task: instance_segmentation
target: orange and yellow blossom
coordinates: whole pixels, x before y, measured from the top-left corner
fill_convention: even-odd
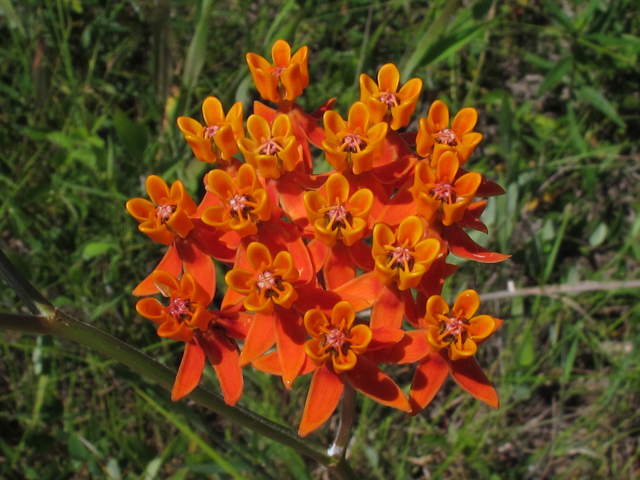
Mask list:
[[[247,127],[250,137],[238,139],[238,145],[247,163],[257,169],[264,178],[278,178],[285,172],[294,170],[300,158],[296,138],[292,133],[290,120],[288,116],[283,114],[278,115],[270,126],[268,121],[262,117],[254,114],[247,119]]]
[[[369,108],[362,102],[356,102],[350,107],[347,123],[336,111],[326,111],[323,118],[326,135],[326,139],[321,143],[328,162],[339,172],[352,170],[356,175],[372,169],[375,161],[379,159],[382,155],[384,141],[389,127],[386,123],[372,122],[379,124],[371,126]]]
[[[459,163],[458,157],[452,152],[445,152],[440,156],[435,170],[425,161],[419,162],[416,167],[412,194],[417,206],[417,214],[424,217],[430,225],[439,217],[445,226],[449,226],[456,222],[461,221],[467,208],[471,203],[482,181],[482,176],[476,172],[469,172],[457,178]]]
[[[224,170],[213,170],[207,174],[207,189],[214,194],[221,200],[222,204],[209,207],[202,214],[201,218],[203,222],[227,232],[234,231],[241,237],[257,234],[257,223],[261,221],[268,221],[271,217],[271,205],[267,193],[260,182],[253,166],[249,164],[242,164],[238,170],[236,180]]]
[[[459,111],[449,128],[449,110],[444,102],[437,100],[431,105],[427,118],[420,118],[419,129],[416,139],[416,150],[419,156],[424,157],[431,155],[431,165],[435,167],[440,156],[447,151],[453,152],[458,156],[460,165],[464,165],[475,148],[483,138],[482,134],[473,131],[478,119],[477,111],[473,108],[465,108]]]
[[[316,365],[299,428],[299,436],[306,436],[326,422],[335,410],[345,387],[345,382],[358,391],[378,402],[405,411],[410,411],[410,406],[402,390],[385,374],[377,366],[375,360],[367,357],[365,353],[397,343],[404,335],[401,329],[384,329],[374,330],[363,324],[355,324],[356,317],[354,308],[349,302],[341,301],[334,306],[330,321],[319,309],[311,309],[305,314],[304,325],[311,338],[304,346],[306,352]]]
[[[197,206],[186,192],[182,183],[178,180],[173,183],[170,189],[160,177],[152,175],[146,178],[146,189],[152,202],[142,198],[136,198],[129,200],[126,204],[126,209],[134,218],[140,222],[139,230],[149,236],[153,241],[167,245],[173,244],[175,235],[185,239],[194,226],[190,218],[196,213]]]
[[[185,138],[190,145],[194,154],[199,160],[210,163],[218,162],[226,165],[230,164],[230,159],[238,152],[237,139],[245,137],[243,122],[243,106],[241,102],[236,102],[225,116],[221,102],[215,97],[210,96],[205,99],[202,106],[202,110],[205,126],[201,125],[198,121],[189,117],[182,116],[177,119],[177,123]]]
[[[243,380],[241,370],[238,364],[238,353],[236,343],[227,332],[223,325],[218,325],[217,316],[222,320],[225,314],[221,312],[212,312],[206,309],[212,298],[196,281],[190,274],[186,273],[178,280],[172,275],[159,269],[152,273],[152,279],[162,295],[169,298],[169,305],[165,306],[155,298],[143,298],[137,302],[136,309],[139,314],[159,325],[157,332],[159,336],[185,342],[185,350],[172,392],[172,400],[176,401],[190,393],[199,383],[206,356],[218,375],[226,403],[234,405],[241,396],[243,388]],[[239,320],[235,313],[234,329],[246,324],[246,318]]]
[[[349,183],[343,175],[336,173],[330,176],[325,184],[326,194],[324,195],[317,191],[305,192],[304,201],[309,221],[315,228],[315,239],[332,248],[338,240],[342,241],[345,245],[350,246],[363,237],[367,226],[367,222],[373,201],[373,193],[367,189],[361,189],[350,195]]]
[[[390,124],[391,129],[396,130],[409,124],[411,117],[415,110],[422,89],[423,81],[418,78],[409,79],[398,92],[400,77],[398,69],[394,64],[389,63],[383,66],[378,73],[378,84],[366,74],[362,74],[359,79],[361,94],[360,101],[366,104],[371,113],[371,123],[376,124],[384,121]]]
[[[451,310],[446,301],[439,295],[433,295],[427,300],[425,317],[419,322],[423,336],[412,336],[415,343],[422,346],[423,351],[430,352],[419,363],[412,382],[410,397],[413,408],[413,414],[417,413],[428,405],[449,375],[465,390],[476,398],[495,408],[499,407],[499,400],[495,390],[473,356],[477,351],[477,347],[491,335],[502,325],[503,320],[486,315],[475,315],[480,305],[480,298],[475,290],[466,290],[459,294]]]
[[[297,97],[301,95],[309,83],[308,64],[308,47],[302,46],[292,57],[290,44],[283,40],[277,40],[272,48],[273,66],[263,57],[254,53],[247,53],[246,60],[255,84],[262,98],[277,103],[284,101],[292,102]]]
[[[291,254],[285,251],[281,251],[273,258],[267,247],[259,242],[253,242],[246,248],[246,255],[247,261],[253,271],[237,268],[230,270],[225,277],[225,281],[230,288],[244,296],[243,304],[246,310],[265,315],[271,315],[276,304],[288,309],[299,296],[296,292],[291,283],[296,281],[300,275],[294,266]]]
[[[417,217],[411,216],[403,220],[400,224],[396,234],[385,224],[378,224],[374,227],[372,252],[375,262],[374,274],[384,286],[396,278],[399,291],[417,287],[422,277],[429,269],[431,265],[440,253],[440,242],[433,238],[422,239],[425,231],[421,220]]]

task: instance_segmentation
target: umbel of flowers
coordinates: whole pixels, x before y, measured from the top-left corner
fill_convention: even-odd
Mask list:
[[[380,69],[376,80],[364,74],[360,77],[361,99],[350,107],[346,120],[331,109],[336,99],[327,100],[315,113],[306,113],[295,103],[309,83],[307,46],[293,54],[288,43],[280,39],[272,47],[272,62],[256,54],[247,53],[247,61],[259,94],[276,108],[257,102],[245,123],[242,103],[237,103],[225,114],[221,102],[213,96],[203,100],[202,121],[181,116],[177,123],[197,158],[212,165],[203,180],[207,192],[198,205],[177,179],[170,187],[159,176],[149,176],[146,183],[149,200],[134,198],[125,207],[140,224],[139,230],[168,248],[161,262],[135,289],[138,313],[158,324],[158,335],[186,344],[172,394],[173,401],[182,398],[198,385],[206,359],[215,368],[225,401],[232,406],[241,398],[243,387],[242,369],[247,366],[281,377],[286,388],[293,388],[297,376],[313,375],[299,429],[303,437],[329,420],[346,387],[413,416],[426,407],[449,375],[471,395],[497,409],[499,397],[474,357],[478,347],[500,327],[502,320],[480,313],[479,295],[471,289],[461,293],[451,306],[440,296],[444,282],[457,268],[446,261],[449,254],[480,262],[500,262],[509,256],[487,251],[472,240],[466,230],[488,231],[479,218],[487,201],[476,199],[505,193],[496,183],[465,169],[483,135],[473,131],[478,117],[474,108],[464,108],[451,119],[446,104],[434,101],[426,118],[419,119],[419,132],[401,132],[410,122],[422,90],[422,80],[414,78],[401,85],[397,66],[388,63]],[[415,372],[408,396],[379,366],[386,364],[414,364]],[[216,311],[209,305],[217,292],[215,262],[226,265],[224,296]],[[334,171],[315,175],[312,148],[319,149]],[[357,316],[368,309],[371,315]]]

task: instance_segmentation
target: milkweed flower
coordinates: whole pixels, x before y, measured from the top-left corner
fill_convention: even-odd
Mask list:
[[[283,40],[277,40],[272,48],[273,66],[263,57],[254,53],[247,53],[246,60],[255,84],[262,98],[277,103],[284,101],[294,101],[298,96],[302,95],[303,91],[309,84],[308,63],[308,47],[302,46],[292,57],[290,44]]]
[[[273,314],[274,304],[276,304],[289,309],[298,296],[291,283],[296,281],[300,275],[294,266],[291,254],[285,251],[281,251],[273,258],[267,247],[259,242],[253,242],[246,249],[247,262],[253,271],[237,268],[230,270],[225,277],[225,281],[230,288],[241,294],[245,295],[243,302],[244,307],[249,311],[266,315]]]
[[[185,238],[194,227],[190,217],[196,214],[197,206],[186,192],[182,183],[178,180],[173,183],[170,189],[159,176],[152,175],[146,178],[146,189],[152,202],[142,198],[136,198],[129,200],[126,204],[126,209],[134,218],[140,222],[139,230],[149,236],[153,241],[167,245],[173,243],[174,235]]]
[[[398,68],[390,63],[383,66],[378,73],[378,83],[366,74],[361,74],[359,81],[361,93],[360,101],[366,104],[371,113],[371,123],[376,124],[384,121],[389,123],[391,129],[396,130],[409,124],[410,119],[416,108],[423,84],[422,80],[418,78],[411,79],[398,91],[400,76]]]
[[[264,178],[279,178],[283,172],[294,170],[300,158],[297,146],[296,138],[291,132],[291,123],[288,116],[281,114],[276,117],[271,126],[263,117],[254,114],[247,119],[247,129],[251,138],[242,138],[238,140],[238,146],[245,158],[246,162],[258,170]]]
[[[199,160],[210,163],[218,162],[226,165],[230,164],[230,160],[238,151],[236,140],[245,136],[243,121],[243,106],[241,102],[236,102],[225,116],[221,102],[215,97],[210,96],[205,99],[202,106],[202,112],[205,123],[204,127],[196,120],[189,117],[182,116],[177,119],[177,123],[185,138],[190,145],[194,154]]]
[[[271,205],[266,192],[259,180],[254,168],[248,164],[242,164],[238,170],[236,179],[232,178],[227,172],[219,169],[209,172],[206,178],[208,189],[220,199],[222,205],[211,206],[204,211],[201,217],[203,222],[226,231],[234,231],[241,237],[257,234],[257,224],[261,221],[268,221],[271,217]]]
[[[227,332],[222,323],[216,321],[216,315],[220,318],[224,316],[223,312],[215,313],[206,309],[212,299],[190,274],[186,273],[178,280],[172,275],[164,271],[156,270],[151,277],[162,295],[169,298],[169,304],[165,306],[155,298],[148,297],[138,301],[136,308],[139,314],[159,325],[157,332],[159,336],[187,343],[172,392],[172,400],[176,401],[190,393],[199,383],[206,355],[218,375],[226,403],[234,405],[241,396],[243,388],[243,380],[241,370],[238,364],[238,348],[235,342]]]
[[[346,383],[360,392],[379,403],[409,412],[410,407],[405,395],[395,382],[378,368],[375,361],[363,354],[371,351],[373,342],[377,349],[399,341],[404,333],[399,329],[381,329],[376,332],[364,324],[355,324],[356,317],[354,308],[349,302],[341,301],[334,306],[330,320],[318,309],[309,310],[304,316],[304,325],[311,338],[304,346],[306,352],[316,365],[299,428],[299,436],[305,436],[318,428],[328,420],[337,406]]]
[[[382,156],[383,143],[388,131],[388,126],[385,122],[371,126],[369,108],[362,102],[356,102],[350,108],[347,122],[336,112],[332,110],[325,112],[323,119],[326,133],[326,140],[321,143],[328,162],[339,172],[346,170],[352,170],[356,175],[372,169],[376,160]]]
[[[396,278],[399,290],[404,290],[417,287],[422,277],[428,270],[440,251],[440,242],[433,238],[422,239],[425,230],[419,217],[412,216],[403,220],[400,224],[396,234],[385,224],[378,224],[374,227],[372,252],[375,262],[375,268],[374,273],[383,284],[387,284]]]
[[[449,110],[444,102],[437,100],[430,107],[427,118],[420,119],[418,133],[416,139],[416,150],[419,156],[424,157],[431,155],[431,164],[435,167],[440,156],[447,151],[452,151],[458,156],[460,165],[464,165],[475,148],[483,138],[482,134],[473,131],[478,119],[477,111],[473,108],[465,108],[459,111],[449,128]]]
[[[412,194],[417,206],[417,214],[423,217],[431,224],[438,218],[442,220],[443,225],[448,226],[461,221],[467,208],[471,203],[482,181],[482,176],[476,172],[470,172],[458,177],[459,163],[458,157],[452,152],[445,152],[439,159],[435,170],[425,161],[418,163],[415,170],[414,184]]]
[[[367,189],[360,189],[350,195],[349,183],[343,175],[336,173],[328,178],[325,185],[327,194],[323,195],[317,191],[305,192],[304,201],[309,221],[315,228],[315,238],[329,247],[335,246],[336,241],[342,241],[345,245],[350,246],[363,237],[367,226],[367,222],[373,201],[373,193]]]
[[[464,389],[473,396],[495,408],[499,407],[499,400],[495,390],[473,356],[477,351],[477,347],[498,329],[503,324],[502,320],[488,315],[475,315],[481,303],[477,291],[467,290],[459,294],[451,309],[441,295],[433,295],[427,300],[425,317],[419,321],[427,343],[425,349],[431,352],[419,362],[412,384],[410,397],[414,409],[412,413],[417,413],[429,404],[449,374]]]

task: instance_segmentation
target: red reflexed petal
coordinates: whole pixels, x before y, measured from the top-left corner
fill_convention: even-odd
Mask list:
[[[444,236],[447,241],[452,254],[459,257],[484,263],[495,263],[503,261],[511,257],[510,256],[490,251],[482,247],[473,241],[466,232],[463,231],[459,226],[454,224],[444,229]]]
[[[391,200],[388,206],[384,208],[379,217],[377,217],[377,223],[384,223],[391,227],[395,227],[405,218],[412,215],[416,215],[417,207],[416,203],[410,190],[409,189],[412,185],[408,182],[397,192]]]
[[[258,370],[273,375],[282,376],[282,368],[277,350],[275,351],[257,358],[252,362],[252,366]],[[306,375],[312,372],[317,368],[309,356],[305,356],[305,360],[298,376]]]
[[[401,340],[389,348],[375,353],[380,356],[375,357],[380,363],[393,364],[410,364],[422,359],[431,352],[431,347],[427,340],[426,334],[424,330],[413,330],[405,333]]]
[[[395,284],[391,283],[380,291],[373,304],[370,325],[372,329],[384,327],[399,328],[401,327],[404,314],[404,302],[401,301],[399,290]]]
[[[215,294],[216,282],[216,275],[215,266],[210,256],[202,252],[194,243],[189,240],[185,240],[176,238],[175,244],[179,255],[182,261],[185,272],[191,274],[198,284],[206,291],[209,296],[209,303]]]
[[[239,360],[239,365],[243,367],[261,355],[274,345],[276,341],[275,336],[274,320],[273,316],[267,316],[260,314],[255,314],[253,323],[247,335]]]
[[[278,353],[282,368],[282,379],[285,386],[289,390],[292,386],[293,382],[301,370],[305,360],[306,355],[304,349],[304,343],[306,339],[306,333],[301,315],[296,310],[283,308],[276,306],[274,310],[275,324],[275,333]]]
[[[230,337],[238,339],[245,339],[253,323],[254,315],[249,313],[229,311],[224,310],[222,311],[216,312],[216,316],[215,323],[225,328]]]
[[[242,371],[239,365],[239,354],[237,345],[221,332],[214,330],[209,330],[199,341],[200,345],[204,348],[208,358],[218,377],[225,401],[229,405],[235,405],[242,394],[244,385]]]
[[[354,368],[345,373],[349,382],[357,391],[382,404],[408,412],[412,410],[405,395],[395,382],[378,368],[375,363],[364,356],[360,355]]]
[[[297,123],[304,132],[308,140],[317,147],[321,148],[322,141],[326,138],[324,129],[319,125],[318,121],[324,114],[324,112],[332,109],[336,99],[329,100],[315,112],[310,115],[303,111],[297,104],[288,114],[291,119],[292,123]],[[319,112],[319,116],[315,115]],[[322,112],[319,111],[323,108]]]
[[[383,287],[382,283],[378,280],[376,276],[371,272],[362,275],[334,290],[334,293],[338,294],[342,300],[349,301],[353,305],[356,312],[364,310],[372,306],[375,299]]]
[[[323,270],[326,288],[329,290],[334,290],[339,287],[354,279],[356,275],[355,262],[349,254],[348,247],[338,240],[335,245],[331,248]]]
[[[171,398],[174,402],[187,395],[198,386],[205,363],[205,351],[194,341],[186,343],[183,356],[172,391]]]
[[[258,101],[254,101],[254,107],[253,112],[258,115],[264,118],[271,124],[276,117],[278,112],[274,109]]]
[[[486,403],[493,408],[499,408],[499,399],[495,389],[484,373],[474,357],[462,359],[450,362],[452,376],[456,383],[475,398]]]
[[[344,299],[339,294],[329,291],[309,286],[299,286],[295,288],[299,296],[295,303],[297,309],[302,312],[306,312],[311,309],[318,309],[330,317],[335,304]]]
[[[478,219],[483,210],[486,205],[486,201],[476,202],[472,204],[467,207],[461,220],[457,222],[460,227],[465,228],[470,228],[487,234],[488,230],[485,224]],[[483,205],[475,206],[480,203],[484,203]],[[471,207],[477,206],[474,208]]]
[[[371,254],[371,247],[361,240],[359,240],[349,247],[349,251],[357,267],[367,272],[373,271],[375,264],[374,260]]]
[[[402,302],[404,303],[404,311],[405,317],[413,326],[417,327],[419,324],[419,316],[418,316],[416,303],[412,296],[411,289],[408,289],[400,292]]]
[[[162,270],[176,277],[178,277],[182,271],[182,262],[173,243],[169,247],[159,264],[154,270]],[[152,277],[153,271],[149,276],[142,281],[133,291],[133,296],[148,296],[157,294],[159,291],[153,282]]]
[[[406,333],[401,328],[383,327],[372,329],[372,337],[367,348],[367,352],[391,347],[392,345],[398,343]],[[378,357],[374,355],[374,357],[377,361]]]
[[[189,240],[193,242],[200,251],[215,258],[223,262],[230,263],[234,261],[237,248],[233,248],[233,242],[229,246],[222,238],[226,233],[214,227],[207,225],[199,219],[192,219],[194,227],[189,236]],[[227,234],[227,238],[231,236]]]
[[[327,259],[330,249],[322,242],[312,239],[307,245],[311,258],[315,268],[316,273],[320,271],[323,267]]]
[[[428,405],[433,399],[443,384],[449,373],[449,366],[446,360],[438,353],[432,353],[419,363],[412,382],[410,394],[410,401],[413,408],[411,414],[414,415],[418,413]]]
[[[302,438],[318,428],[329,419],[337,407],[344,389],[344,382],[343,375],[336,374],[327,364],[322,364],[315,372],[313,376],[305,405],[298,433]]]
[[[307,213],[303,199],[305,191],[300,185],[292,182],[288,176],[284,176],[276,180],[276,188],[278,193],[281,206],[285,212],[297,226],[301,229],[305,228],[309,223],[307,217]]]
[[[323,103],[320,107],[310,114],[310,116],[317,119],[321,119],[326,111],[331,110],[333,110],[335,104],[337,99],[335,98],[331,98]]]

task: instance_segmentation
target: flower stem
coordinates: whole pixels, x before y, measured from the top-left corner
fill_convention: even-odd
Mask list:
[[[343,392],[340,422],[335,440],[328,451],[329,455],[336,458],[344,459],[346,454],[346,449],[351,435],[356,405],[356,391],[349,383],[345,382],[345,387]]]
[[[1,249],[0,252],[0,274],[7,282],[10,286],[20,297],[32,313],[43,315],[50,315],[54,309],[53,305],[45,298],[40,293],[29,281],[25,279],[19,271],[7,257]]]

